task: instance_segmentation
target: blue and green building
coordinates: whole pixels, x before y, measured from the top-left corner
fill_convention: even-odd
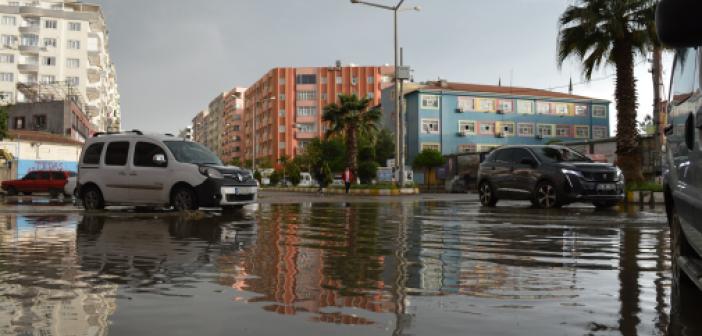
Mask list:
[[[438,81],[420,85],[410,84],[404,90],[406,118],[406,164],[410,166],[418,153],[425,149],[435,149],[446,155],[471,152],[486,152],[499,146],[520,144],[529,145],[547,144],[559,141],[566,142],[606,138],[610,137],[610,101],[575,95],[538,89],[457,83]],[[393,100],[394,86],[384,90],[381,102],[385,127],[394,131],[395,117]],[[415,181],[422,182],[423,178],[418,170],[415,174]]]

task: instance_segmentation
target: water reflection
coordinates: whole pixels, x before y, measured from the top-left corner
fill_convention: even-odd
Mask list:
[[[325,203],[282,205],[263,204],[257,211],[228,216],[193,218],[125,214],[90,216],[69,215],[0,217],[0,334],[162,334],[166,333],[197,334],[247,333],[262,334],[315,334],[328,333],[380,335],[428,334],[533,335],[694,335],[701,320],[677,312],[676,308],[692,303],[673,286],[673,313],[670,304],[671,287],[668,232],[660,214],[603,212],[585,209],[550,211],[520,209],[518,217],[511,208],[481,209],[472,204],[418,203],[363,204]]]

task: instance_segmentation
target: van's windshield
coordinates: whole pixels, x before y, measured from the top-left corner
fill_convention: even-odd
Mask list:
[[[197,164],[201,164],[222,165],[221,160],[207,148],[195,142],[181,141],[164,141],[164,142],[178,162]]]

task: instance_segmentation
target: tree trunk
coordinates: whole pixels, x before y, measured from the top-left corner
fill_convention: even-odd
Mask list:
[[[356,127],[349,127],[347,133],[346,137],[347,143],[347,164],[351,170],[353,177],[359,176],[357,174],[357,140]]]
[[[654,138],[656,146],[656,150],[660,149],[662,145],[661,137],[662,131],[661,123],[662,123],[661,117],[662,109],[663,110],[661,93],[662,85],[662,48],[659,46],[654,46],[653,51],[652,73],[654,94],[653,111],[653,120],[655,132]]]
[[[616,69],[616,78],[615,97],[617,109],[617,163],[624,173],[627,183],[638,182],[644,179],[641,170],[642,160],[637,129],[636,116],[637,105],[636,100],[636,83],[634,75],[634,58],[633,49],[630,42],[626,40],[615,41],[613,48],[613,53]]]

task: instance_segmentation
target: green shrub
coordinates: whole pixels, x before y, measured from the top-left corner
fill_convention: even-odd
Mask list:
[[[276,186],[280,183],[281,179],[281,174],[280,172],[276,170],[271,174],[269,178],[271,187],[272,186]]]
[[[375,161],[363,161],[358,166],[358,175],[360,179],[362,184],[370,184],[374,178],[375,179],[377,175],[378,165]]]
[[[631,183],[627,184],[626,189],[628,191],[643,191],[662,192],[663,190],[663,186],[655,182],[640,182],[638,183]]]
[[[260,171],[256,170],[253,175],[256,180],[260,182],[261,182],[262,178]]]
[[[291,162],[286,165],[286,178],[295,186],[299,184],[301,180],[301,174],[299,166],[296,164]]]

